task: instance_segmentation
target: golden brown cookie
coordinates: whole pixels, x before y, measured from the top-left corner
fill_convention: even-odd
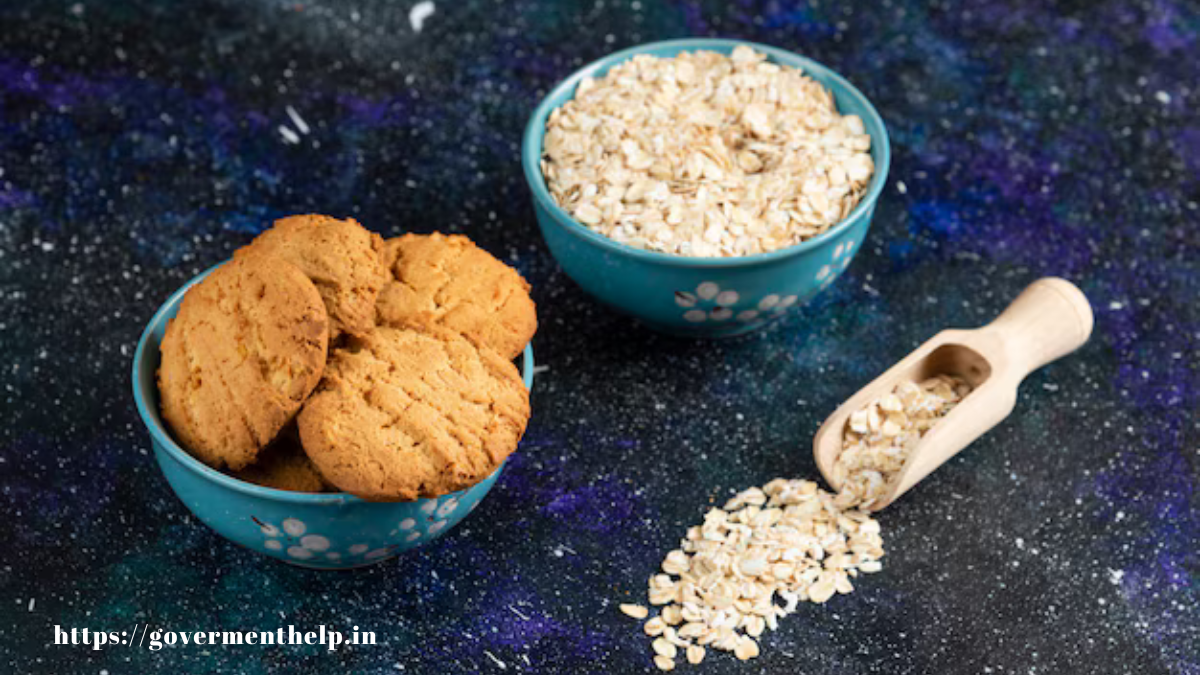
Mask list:
[[[464,236],[435,233],[431,235],[408,234],[387,241],[384,255],[392,277],[380,293],[376,306],[378,322],[382,325],[443,326],[462,334],[478,344],[488,345],[507,359],[518,356],[537,330],[536,307],[529,295],[530,286],[517,272],[477,246]]]
[[[478,348],[461,335],[447,329],[378,327],[374,333],[332,351],[321,387],[308,401],[297,420],[304,448],[323,476],[340,489],[371,501],[404,501],[441,495],[470,486],[489,476],[518,445],[530,415],[528,393],[514,364],[487,347]]]
[[[376,297],[388,277],[382,256],[383,240],[379,235],[365,229],[353,219],[339,220],[325,215],[294,215],[276,221],[273,227],[264,232],[248,245],[235,253],[235,257],[270,255],[281,257],[300,268],[317,287],[328,311],[332,330],[331,339],[343,333],[359,335],[369,332],[374,326]]]
[[[186,292],[176,316],[168,324],[162,342],[158,380],[162,414],[179,442],[201,460],[214,467],[241,468],[253,462],[259,451],[290,421],[321,378],[327,352],[328,316],[315,287],[298,268],[278,258],[265,258],[252,265],[238,258],[220,267]]]
[[[289,424],[270,445],[261,451],[255,463],[237,471],[229,471],[230,475],[244,481],[271,488],[296,492],[317,493],[336,491],[331,485],[326,482],[302,448],[296,424]]]

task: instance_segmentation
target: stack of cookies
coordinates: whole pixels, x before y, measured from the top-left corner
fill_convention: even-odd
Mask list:
[[[308,214],[282,219],[188,291],[164,335],[158,381],[162,412],[177,441],[199,460],[241,479],[273,488],[306,492],[344,491],[372,501],[407,501],[465,489],[487,477],[515,450],[530,416],[528,392],[513,362],[537,330],[536,314],[527,283],[514,271],[461,235],[406,235],[386,241],[350,220]]]

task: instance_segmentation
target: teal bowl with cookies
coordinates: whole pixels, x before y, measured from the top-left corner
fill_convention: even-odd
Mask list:
[[[133,357],[132,384],[137,411],[148,432],[157,462],[174,493],[200,521],[227,539],[259,553],[290,564],[321,569],[346,569],[382,562],[442,536],[475,509],[503,471],[503,465],[484,480],[467,489],[438,497],[407,502],[369,502],[345,493],[308,493],[280,490],[243,481],[212,468],[193,457],[174,440],[160,413],[156,374],[160,361],[160,346],[168,321],[176,314],[186,290],[212,272],[215,267],[198,276],[176,292],[158,309],[142,334]],[[533,351],[528,345],[517,362],[526,388],[533,385]]]
[[[536,219],[550,251],[567,275],[599,301],[661,332],[708,339],[751,332],[792,311],[828,287],[841,275],[863,244],[888,173],[890,158],[889,135],[879,114],[864,95],[840,75],[815,61],[782,49],[742,41],[718,39],[684,39],[642,45],[613,54],[586,65],[553,89],[533,112],[524,133],[522,149],[523,172],[532,193]],[[639,248],[615,240],[582,224],[559,205],[548,189],[542,166],[547,121],[555,110],[573,98],[581,80],[600,77],[615,65],[644,54],[665,57],[700,50],[729,54],[742,44],[766,55],[767,61],[798,68],[829,90],[841,115],[858,115],[871,141],[870,154],[875,168],[860,201],[844,218],[817,236],[779,250],[738,257],[688,257]]]

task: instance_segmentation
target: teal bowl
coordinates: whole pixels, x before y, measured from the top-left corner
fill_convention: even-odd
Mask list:
[[[533,113],[523,136],[522,161],[525,177],[533,194],[536,219],[549,249],[566,274],[598,300],[662,332],[693,337],[725,337],[752,331],[807,301],[834,282],[861,248],[888,174],[890,155],[888,135],[881,117],[860,91],[837,73],[810,59],[770,46],[724,39],[686,39],[646,44],[609,55],[578,70],[550,92]],[[872,141],[871,153],[876,169],[865,197],[845,219],[819,236],[782,250],[737,258],[692,258],[638,249],[609,239],[576,221],[552,200],[540,168],[546,121],[551,112],[571,99],[580,80],[603,75],[608,69],[641,53],[668,57],[684,51],[707,50],[729,54],[738,45],[747,45],[766,55],[770,61],[802,69],[832,92],[840,113],[860,115]]]
[[[493,486],[504,467],[471,488],[436,498],[397,503],[368,502],[348,494],[311,494],[277,490],[245,482],[215,470],[194,458],[174,441],[161,417],[155,376],[160,362],[160,345],[168,320],[175,315],[186,290],[211,272],[211,268],[174,293],[157,311],[143,333],[133,356],[132,383],[136,406],[149,435],[156,459],[173,492],[201,522],[231,541],[269,557],[295,565],[323,569],[345,569],[377,563],[420,546],[446,533],[471,512]],[[532,349],[527,345],[519,364],[526,387],[532,387],[533,363]]]

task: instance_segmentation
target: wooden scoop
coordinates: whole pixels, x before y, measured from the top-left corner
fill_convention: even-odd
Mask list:
[[[870,510],[881,510],[1010,414],[1015,404],[1018,386],[1030,372],[1077,349],[1087,341],[1093,326],[1093,314],[1086,298],[1076,286],[1060,278],[1047,277],[1032,283],[994,322],[975,330],[943,330],[847,400],[824,423],[813,439],[814,458],[821,473],[835,490],[841,490],[840,481],[833,480],[835,462],[842,449],[843,435],[849,415],[893,390],[902,379],[918,382],[939,374],[956,375],[972,385],[972,391],[924,435],[910,453],[897,478],[889,482],[890,491],[871,505]]]

